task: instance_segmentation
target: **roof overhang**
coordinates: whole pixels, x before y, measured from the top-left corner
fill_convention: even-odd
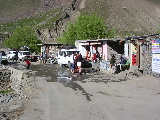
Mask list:
[[[64,44],[59,44],[55,43],[53,44],[38,44],[36,45],[45,46],[62,46]]]

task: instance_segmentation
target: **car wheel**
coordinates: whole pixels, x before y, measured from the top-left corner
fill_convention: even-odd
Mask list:
[[[22,58],[22,62],[24,62],[24,60],[26,59]]]
[[[56,58],[53,58],[51,61],[52,64],[56,64]]]
[[[55,63],[55,59],[51,60],[51,63],[54,64]]]
[[[8,57],[8,61],[10,61],[10,57]]]
[[[64,64],[60,64],[61,68],[62,67],[66,66]]]
[[[54,64],[57,64],[58,63],[57,58],[54,58]]]
[[[71,62],[68,62],[68,67],[70,70],[71,66]]]

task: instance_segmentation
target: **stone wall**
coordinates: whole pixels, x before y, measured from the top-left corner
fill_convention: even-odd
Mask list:
[[[1,93],[0,94],[0,115],[0,119],[7,120],[13,119],[17,119],[19,116],[19,115],[23,114],[23,111],[28,100],[37,95],[38,93],[38,87],[36,83],[34,83],[38,80],[36,80],[33,73],[29,73],[29,70],[28,72],[23,70],[18,70],[14,68],[6,66],[2,66],[4,67],[0,67],[0,91],[5,92],[5,94]]]
[[[149,41],[141,45],[142,49],[142,59],[141,63],[143,72],[143,74],[148,74],[152,76],[159,77],[160,79],[160,73],[152,72],[152,37],[149,37],[145,40]],[[155,38],[160,38],[159,36]]]
[[[1,69],[0,72],[0,91],[4,91],[9,89],[10,87],[11,80],[10,79],[11,75],[11,71],[10,71],[7,69]]]
[[[35,88],[37,86],[34,86],[34,83],[36,79],[35,78],[33,75],[29,75],[29,73],[28,73],[24,70],[18,70],[14,68],[10,67],[8,68],[11,72],[11,78],[10,76],[11,83],[11,87],[16,93],[21,94],[31,94]]]

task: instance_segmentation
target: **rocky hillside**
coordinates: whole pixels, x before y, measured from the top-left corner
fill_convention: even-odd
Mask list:
[[[10,32],[17,26],[21,26],[28,25],[33,27],[37,29],[37,33],[42,40],[46,40],[49,42],[53,42],[57,36],[60,36],[62,32],[65,28],[67,21],[74,21],[79,14],[90,14],[95,13],[102,17],[105,21],[105,23],[115,29],[115,37],[124,38],[125,36],[138,35],[143,35],[157,33],[155,32],[160,31],[160,4],[159,0],[22,0],[24,1],[18,0],[0,0],[0,20],[1,26],[0,33]]]
[[[0,0],[0,23],[3,23],[16,20],[29,17],[29,16],[33,16],[41,12],[44,12],[48,10],[49,9],[54,9],[62,6],[70,2],[72,0]]]
[[[110,14],[108,18],[107,20],[106,18],[107,23],[108,23],[114,27],[117,31],[122,32],[127,32],[132,34],[130,35],[139,34],[139,35],[146,34],[151,34],[156,32],[160,30],[160,5],[159,5],[155,3],[157,1],[152,2],[154,1],[138,0],[109,0],[108,3],[110,7]],[[160,4],[160,0],[156,0],[159,1]]]

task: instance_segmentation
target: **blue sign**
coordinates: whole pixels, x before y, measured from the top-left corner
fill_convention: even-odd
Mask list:
[[[160,53],[160,39],[152,39],[152,53]]]

